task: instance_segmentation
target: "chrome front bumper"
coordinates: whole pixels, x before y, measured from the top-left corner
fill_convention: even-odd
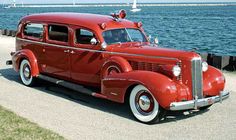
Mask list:
[[[172,102],[170,105],[170,110],[174,111],[181,110],[195,109],[206,106],[219,102],[221,102],[226,99],[228,98],[230,93],[225,91],[221,91],[219,96],[214,96],[206,98],[192,100],[188,101],[178,102]]]

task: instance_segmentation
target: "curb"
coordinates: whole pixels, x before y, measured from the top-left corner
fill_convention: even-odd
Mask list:
[[[226,56],[220,55],[210,54],[204,53],[206,54],[200,54],[204,61],[207,61],[208,64],[217,68],[221,70],[231,71],[235,71],[236,69],[236,56]]]
[[[16,31],[15,30],[1,29],[0,30],[0,35],[3,35],[15,37],[16,35]]]

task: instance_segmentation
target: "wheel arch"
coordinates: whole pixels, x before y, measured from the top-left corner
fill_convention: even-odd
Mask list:
[[[139,85],[139,83],[135,83],[133,84],[132,84],[126,89],[124,97],[124,103],[128,103],[129,101],[129,97],[131,93],[131,92],[135,86]]]
[[[15,53],[12,57],[14,70],[18,72],[20,67],[21,62],[25,59],[27,59],[29,62],[31,66],[31,70],[32,76],[37,76],[39,73],[38,63],[37,59],[31,50],[27,49],[22,49],[24,50],[20,50]]]
[[[118,56],[113,56],[111,57],[107,60],[105,62],[102,67],[101,72],[101,79],[105,78],[107,76],[106,72],[109,66],[117,66],[122,73],[124,72],[128,72],[132,71],[132,68],[127,60],[122,57]]]

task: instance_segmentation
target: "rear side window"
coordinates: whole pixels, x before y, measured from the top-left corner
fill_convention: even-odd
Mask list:
[[[48,36],[50,40],[52,40],[64,42],[68,42],[68,28],[66,26],[56,25],[49,25],[48,28]]]
[[[85,29],[77,29],[76,32],[76,42],[80,44],[90,44],[91,39],[95,37],[95,34],[94,36],[93,32],[90,31]]]
[[[37,38],[42,38],[43,36],[43,25],[41,24],[29,23],[25,26],[24,31],[24,35]]]

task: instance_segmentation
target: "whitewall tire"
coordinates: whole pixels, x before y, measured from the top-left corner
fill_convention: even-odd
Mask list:
[[[19,72],[20,74],[20,78],[23,84],[27,86],[32,86],[34,84],[35,80],[36,79],[32,76],[31,71],[31,67],[29,61],[27,59],[23,59],[25,60],[22,60],[20,64],[20,68]]]
[[[130,108],[135,118],[144,123],[150,123],[157,122],[159,121],[161,116],[160,115],[162,110],[159,104],[148,89],[142,85],[136,85],[132,90],[130,94],[129,101]]]

